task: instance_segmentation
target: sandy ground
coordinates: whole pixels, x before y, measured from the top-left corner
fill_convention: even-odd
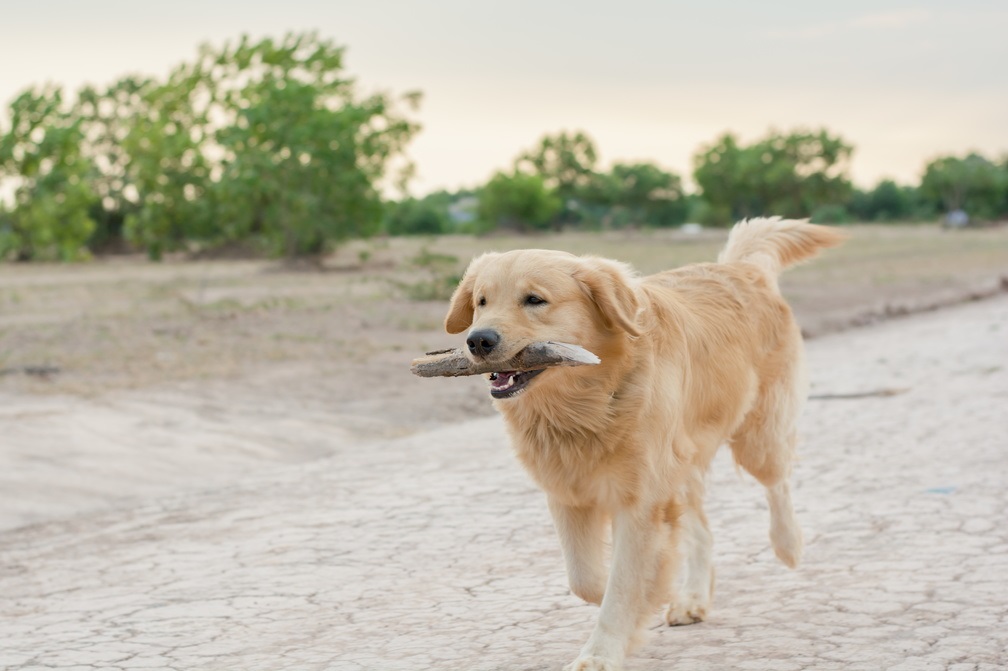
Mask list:
[[[117,393],[86,401],[59,396],[5,396],[3,490],[7,510],[11,483],[21,482],[22,518],[44,510],[37,523],[0,533],[0,668],[22,671],[124,669],[338,670],[556,670],[574,658],[597,612],[570,595],[544,501],[512,459],[499,418],[489,417],[432,428],[401,427],[408,435],[360,442],[352,434],[373,431],[367,410],[359,415],[330,402],[323,382],[293,394],[285,373],[247,381]],[[709,622],[671,629],[656,623],[651,637],[629,662],[627,671],[755,669],[796,670],[991,671],[1008,666],[1008,459],[1008,297],[999,297],[818,338],[807,347],[814,395],[801,422],[801,458],[794,477],[796,510],[806,536],[805,563],[791,572],[774,560],[767,541],[767,514],[759,486],[735,472],[724,453],[715,462],[708,499],[719,582]],[[74,516],[55,501],[74,494],[63,458],[80,474],[80,512]],[[85,491],[100,477],[112,496]],[[297,379],[322,380],[326,374],[302,369]],[[379,416],[394,417],[395,403],[388,403]],[[450,381],[423,381],[428,389]],[[355,401],[369,407],[363,390]]]

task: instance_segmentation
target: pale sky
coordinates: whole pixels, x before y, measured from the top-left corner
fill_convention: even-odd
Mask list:
[[[623,0],[567,2],[416,0],[238,2],[179,0],[173,2],[35,0],[3,3],[0,13],[0,100],[4,105],[25,86],[52,80],[75,90],[84,83],[106,84],[131,71],[163,77],[176,64],[194,57],[201,42],[220,44],[245,32],[255,37],[313,29],[347,47],[346,66],[364,91],[424,92],[418,118],[424,127],[408,148],[419,172],[410,190],[415,194],[480,185],[546,132],[583,129],[597,141],[603,169],[615,161],[648,160],[688,177],[694,151],[728,129],[751,141],[769,129],[824,126],[856,146],[852,167],[854,182],[867,187],[884,177],[915,183],[926,162],[937,155],[977,150],[993,158],[1008,154],[1008,3],[1004,1],[913,2],[848,0],[842,3]]]

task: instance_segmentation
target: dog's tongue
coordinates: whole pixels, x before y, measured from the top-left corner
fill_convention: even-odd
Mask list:
[[[511,386],[513,376],[517,375],[517,371],[503,371],[493,374],[497,377],[490,382],[492,389],[502,390]]]

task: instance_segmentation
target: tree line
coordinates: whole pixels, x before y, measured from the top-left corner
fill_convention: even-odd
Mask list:
[[[164,79],[132,75],[104,87],[85,87],[69,98],[55,85],[30,87],[10,102],[0,134],[0,260],[72,260],[103,252],[143,250],[154,260],[169,252],[215,252],[235,248],[244,253],[296,256],[323,253],[346,239],[376,234],[484,233],[501,229],[523,232],[572,228],[600,229],[675,226],[687,221],[723,226],[745,216],[776,214],[835,222],[933,219],[955,209],[982,221],[1008,217],[1008,162],[975,155],[937,158],[926,166],[920,185],[907,186],[884,181],[868,192],[853,187],[847,173],[853,146],[825,130],[774,131],[747,145],[729,132],[700,148],[693,157],[694,194],[685,192],[681,177],[650,162],[620,162],[602,171],[595,142],[583,130],[547,135],[478,188],[388,201],[382,187],[394,182],[404,191],[413,170],[404,149],[421,128],[414,118],[421,94],[364,93],[343,68],[344,48],[311,32],[255,41],[245,37],[220,47],[203,46],[194,60],[179,65]]]
[[[10,102],[8,128],[0,131],[0,183],[13,184],[13,203],[0,208],[0,259],[76,259],[93,252],[125,247],[145,250],[153,259],[173,250],[202,250],[237,244],[257,252],[292,256],[318,253],[343,239],[377,233],[385,208],[378,185],[385,179],[405,179],[410,173],[402,151],[420,127],[409,116],[419,102],[419,95],[361,94],[355,81],[343,72],[344,49],[314,34],[289,34],[281,40],[244,38],[219,48],[203,46],[195,60],[177,66],[165,80],[129,75],[102,89],[86,87],[69,101],[56,86],[31,87]]]
[[[946,156],[927,163],[919,185],[900,185],[888,179],[867,190],[854,187],[847,173],[854,146],[825,130],[796,130],[788,132],[773,131],[749,144],[742,144],[734,134],[726,133],[694,153],[692,176],[698,191],[685,193],[680,176],[647,162],[614,164],[607,172],[597,169],[597,146],[585,132],[563,132],[543,137],[534,148],[519,155],[509,170],[497,172],[483,187],[467,191],[434,193],[422,199],[406,199],[391,206],[384,229],[394,234],[507,231],[527,232],[568,228],[599,229],[678,226],[688,221],[723,227],[746,217],[773,215],[811,219],[823,223],[935,221],[954,211],[977,223],[1008,219],[1008,155],[999,162],[972,152],[964,157]],[[460,204],[469,204],[469,217],[457,209]]]

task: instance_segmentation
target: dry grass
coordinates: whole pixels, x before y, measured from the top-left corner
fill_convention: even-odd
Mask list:
[[[324,362],[338,371],[350,367],[377,392],[383,384],[394,384],[414,354],[453,342],[440,331],[445,297],[471,257],[483,251],[538,247],[604,255],[628,261],[645,274],[694,261],[713,261],[724,240],[725,231],[706,231],[693,237],[672,231],[479,238],[459,237],[388,239],[354,242],[326,261],[322,269],[299,268],[268,261],[172,261],[155,265],[139,259],[114,259],[73,266],[0,266],[0,369],[18,370],[27,365],[55,365],[62,373],[42,382],[16,374],[0,375],[0,385],[25,390],[88,393],[181,380],[239,377],[279,362]],[[783,287],[803,323],[814,330],[839,326],[855,317],[893,305],[921,303],[937,295],[965,294],[1008,273],[1008,228],[949,232],[931,226],[853,226],[850,243],[786,275]]]

